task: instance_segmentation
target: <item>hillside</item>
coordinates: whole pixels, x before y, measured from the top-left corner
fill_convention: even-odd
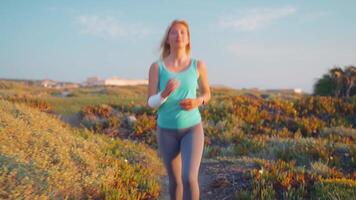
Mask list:
[[[145,145],[117,139],[113,140],[106,136],[95,134],[84,129],[75,129],[70,127],[52,116],[29,107],[0,100],[0,199],[16,199],[25,197],[29,199],[45,198],[43,199],[64,198],[84,199],[91,198],[110,198],[127,199],[131,198],[148,199],[156,199],[159,194],[159,184],[157,178],[162,172],[162,167],[154,150],[150,149]]]

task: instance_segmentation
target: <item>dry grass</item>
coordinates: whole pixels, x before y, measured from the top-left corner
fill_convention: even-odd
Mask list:
[[[153,199],[159,195],[159,186],[156,177],[162,167],[154,151],[141,144],[134,144],[128,141],[112,140],[104,136],[97,135],[85,130],[74,129],[49,115],[28,107],[0,100],[0,198],[16,199],[25,197],[31,199],[72,198],[76,199],[89,198],[106,198],[115,197],[121,199],[127,197],[145,199]],[[148,164],[152,165],[152,168],[147,168]]]

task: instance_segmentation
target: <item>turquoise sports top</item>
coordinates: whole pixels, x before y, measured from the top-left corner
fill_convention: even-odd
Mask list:
[[[166,101],[158,108],[158,114],[157,123],[159,127],[164,128],[178,129],[191,127],[201,122],[201,117],[198,107],[188,111],[183,109],[179,104],[180,101],[187,98],[196,98],[196,91],[198,87],[198,80],[197,63],[196,59],[191,59],[191,63],[188,68],[180,72],[174,72],[170,71],[165,67],[162,59],[158,61],[159,69],[159,91],[163,91],[165,88],[168,81],[173,78],[178,79],[180,83],[179,87],[174,90],[168,97]]]

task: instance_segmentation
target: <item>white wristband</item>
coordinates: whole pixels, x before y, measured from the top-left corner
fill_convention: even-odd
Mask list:
[[[161,96],[161,92],[158,93],[149,97],[148,101],[148,105],[152,108],[157,108],[167,100],[167,96],[166,98],[164,98]]]

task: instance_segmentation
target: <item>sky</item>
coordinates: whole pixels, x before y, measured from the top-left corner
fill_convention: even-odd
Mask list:
[[[286,89],[299,88],[306,92],[312,92],[314,82],[334,66],[356,65],[356,11],[356,1],[350,0],[337,1],[323,0],[276,1],[214,0],[166,1],[162,0],[140,1],[134,0],[110,1],[32,0],[0,1],[0,78],[13,79],[50,79],[58,81],[83,82],[89,77],[96,76],[103,79],[115,76],[125,79],[148,79],[148,71],[151,64],[160,58],[159,44],[168,26],[173,19],[185,19],[189,23],[191,35],[192,57],[202,60],[206,63],[209,83],[213,85],[223,85],[234,88]]]

